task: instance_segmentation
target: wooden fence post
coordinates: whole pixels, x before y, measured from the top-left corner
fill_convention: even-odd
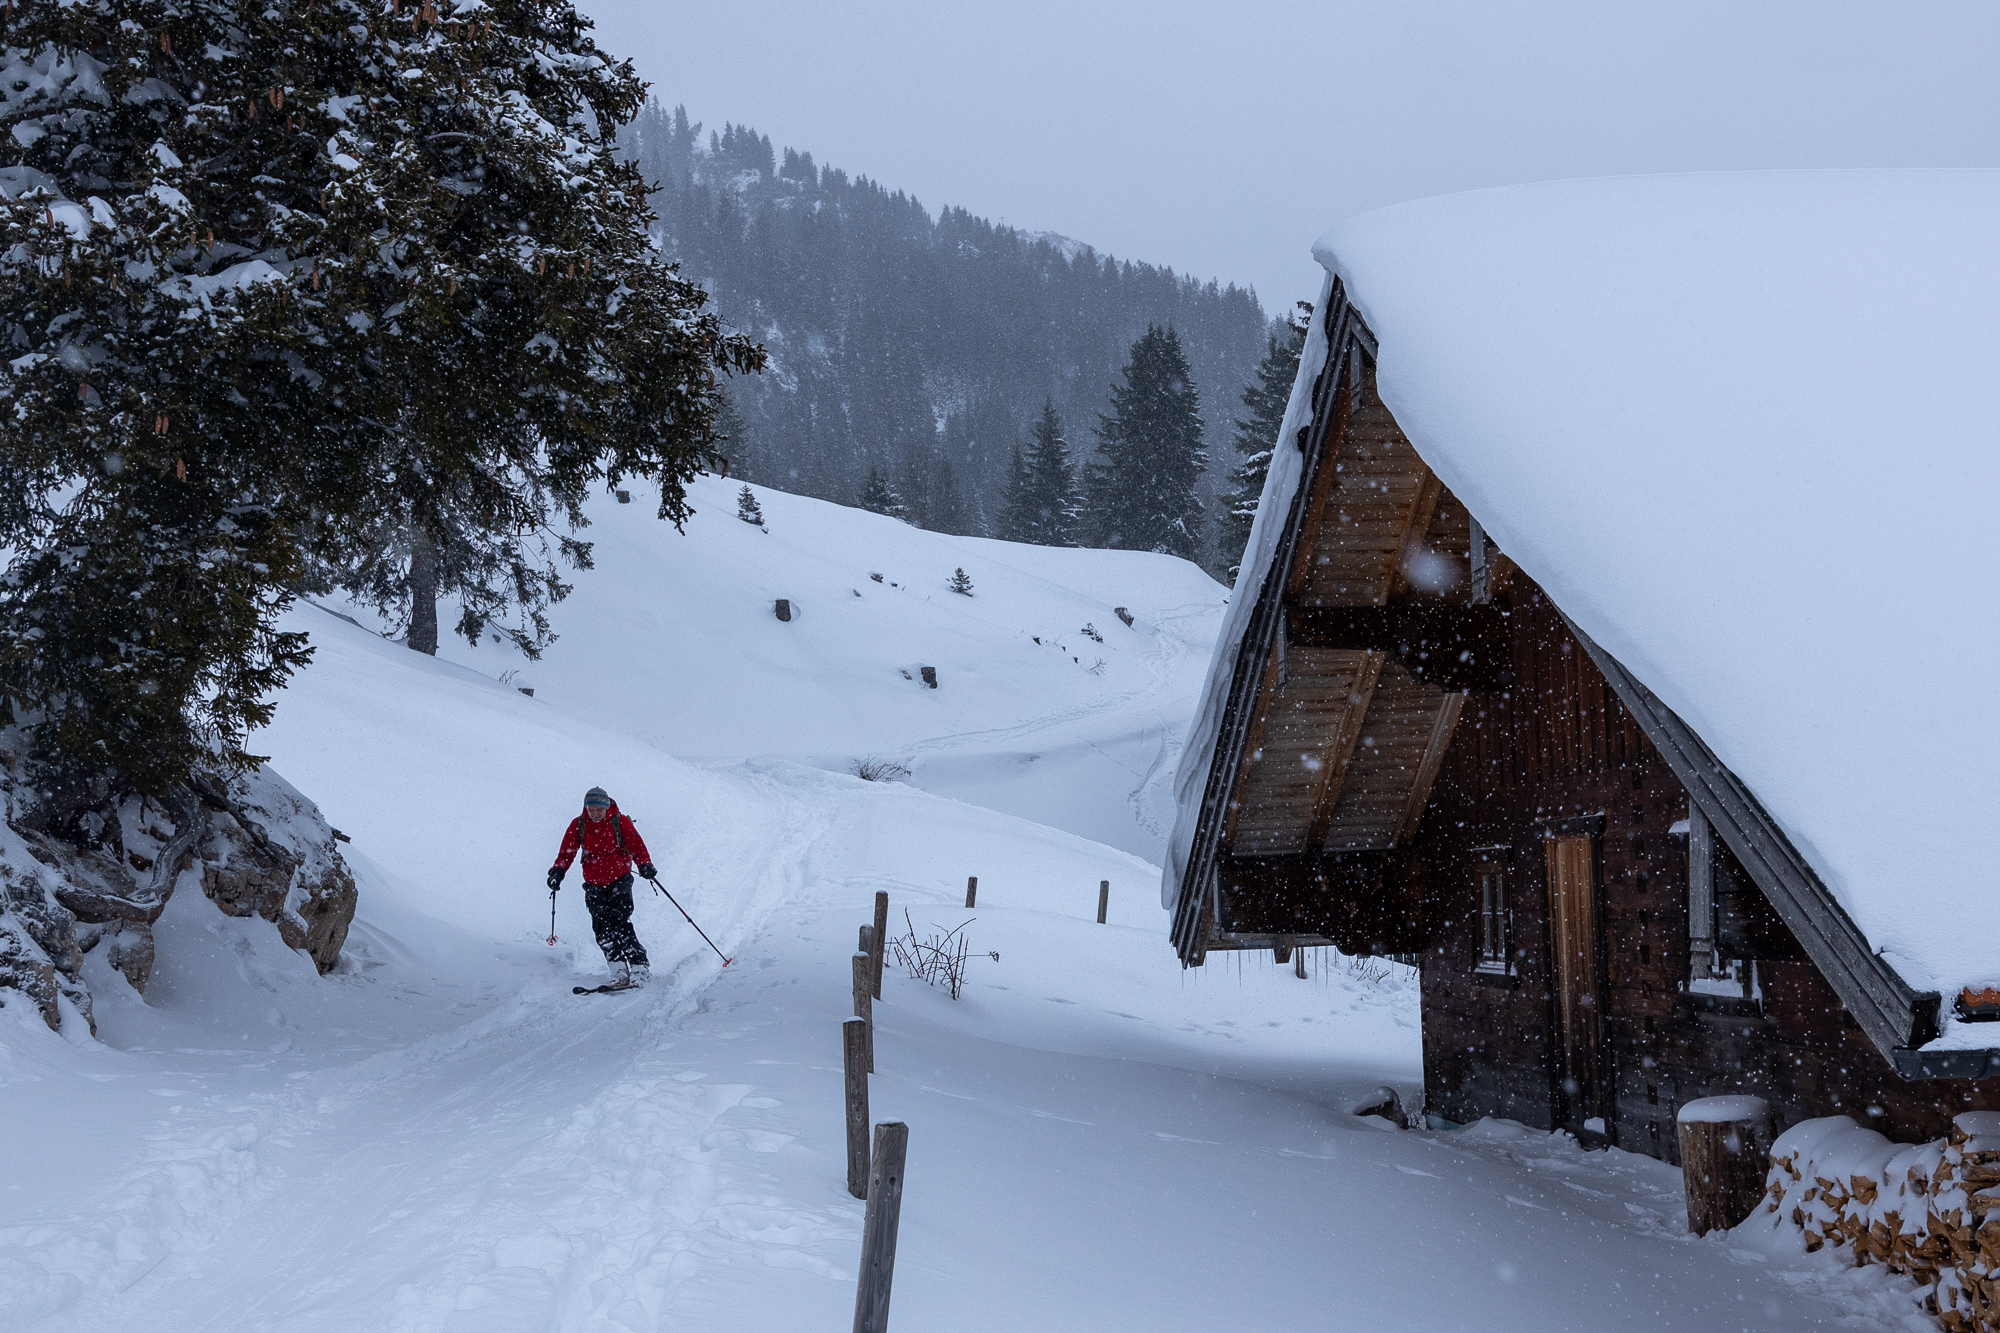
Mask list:
[[[1307,975],[1305,952],[1304,948],[1298,948],[1294,956],[1294,975],[1299,979],[1307,979]]]
[[[965,900],[965,908],[970,909],[975,906],[978,881],[976,876],[968,876]]]
[[[886,1333],[887,1326],[908,1140],[907,1124],[900,1122],[888,1122],[875,1126],[873,1165],[869,1181],[853,1333]]]
[[[872,967],[872,994],[875,999],[881,999],[882,979],[886,947],[886,933],[888,925],[888,895],[886,891],[877,891],[875,898]]]
[[[871,994],[870,957],[864,953],[857,953],[851,958],[854,1014],[865,1024],[865,1070],[870,1073],[875,1072],[873,1053],[873,1036]]]
[[[869,1110],[866,1063],[867,1020],[852,1017],[843,1023],[843,1045],[849,1193],[856,1198],[866,1198],[870,1165],[868,1136]]]
[[[1109,885],[1108,881],[1100,881],[1100,890],[1099,894],[1096,920],[1098,924],[1105,924],[1107,920]]]
[[[1682,1106],[1676,1116],[1690,1232],[1701,1236],[1712,1230],[1731,1228],[1749,1218],[1764,1195],[1772,1139],[1769,1103],[1755,1096],[1720,1096],[1692,1101]]]

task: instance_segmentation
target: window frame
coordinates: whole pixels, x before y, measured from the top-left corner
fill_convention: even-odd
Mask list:
[[[1475,974],[1513,977],[1516,973],[1514,909],[1509,892],[1507,858],[1495,849],[1475,850],[1470,867],[1472,881],[1477,897]]]

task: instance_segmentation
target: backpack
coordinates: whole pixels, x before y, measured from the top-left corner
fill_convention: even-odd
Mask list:
[[[612,819],[614,835],[619,852],[629,858],[629,854],[622,833],[623,814],[614,813]],[[585,816],[581,814],[573,820],[572,828],[578,839],[579,849],[581,849],[585,825]]]

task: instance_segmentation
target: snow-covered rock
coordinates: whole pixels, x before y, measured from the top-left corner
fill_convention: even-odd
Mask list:
[[[357,904],[356,883],[335,846],[335,835],[314,804],[266,766],[227,781],[206,774],[165,801],[98,790],[79,792],[55,818],[49,794],[30,787],[23,774],[18,731],[0,755],[0,789],[7,817],[0,824],[0,1007],[12,991],[32,1002],[48,1026],[60,1031],[76,1020],[95,1032],[92,996],[83,974],[84,956],[98,949],[132,989],[144,993],[158,958],[153,927],[177,889],[195,885],[229,916],[258,916],[275,925],[285,945],[308,954],[321,974],[335,967]]]
[[[354,879],[337,850],[333,833],[317,806],[266,765],[243,777],[232,789],[230,807],[211,811],[201,850],[202,892],[232,917],[255,915],[276,925],[285,945],[308,954],[322,975],[335,967],[355,912],[357,893]]]

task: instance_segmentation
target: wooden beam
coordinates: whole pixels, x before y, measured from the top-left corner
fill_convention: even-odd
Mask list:
[[[1410,582],[1407,569],[1410,562],[1422,548],[1444,488],[1442,481],[1425,465],[1420,475],[1415,502],[1404,528],[1386,589],[1375,601],[1378,605],[1407,591]]]
[[[1416,678],[1446,691],[1460,690],[1498,693],[1512,686],[1514,669],[1510,620],[1493,604],[1474,607],[1452,602],[1423,599],[1376,607],[1297,608],[1287,612],[1288,643],[1299,648],[1378,649]]]
[[[1400,824],[1397,842],[1408,842],[1414,837],[1428,802],[1429,796],[1449,745],[1466,696],[1462,691],[1443,695],[1423,756],[1416,773],[1413,787]]]
[[[1258,689],[1252,700],[1253,713],[1238,760],[1237,770],[1225,793],[1230,805],[1227,811],[1222,841],[1225,845],[1234,843],[1241,810],[1241,799],[1246,793],[1250,772],[1260,752],[1264,733],[1278,689],[1283,666],[1285,629],[1281,614],[1273,650],[1269,653]]]
[[[1382,651],[1361,652],[1346,706],[1322,754],[1322,767],[1312,802],[1306,845],[1315,848],[1323,845],[1387,655]]]
[[[1687,844],[1688,870],[1688,902],[1690,949],[1690,976],[1699,980],[1711,977],[1715,944],[1714,833],[1700,802],[1691,798],[1688,817],[1689,833]]]

